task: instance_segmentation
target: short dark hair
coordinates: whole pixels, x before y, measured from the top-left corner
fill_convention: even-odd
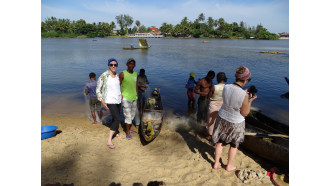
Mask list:
[[[206,78],[207,77],[215,77],[215,72],[212,70],[210,70],[207,74]]]
[[[89,78],[95,78],[96,76],[97,75],[93,72],[92,71],[89,75]]]
[[[142,70],[141,68],[139,73],[142,74],[140,73],[145,73],[145,69],[142,68]]]
[[[217,81],[220,82],[222,81],[227,82],[227,78],[225,73],[223,72],[219,72],[217,75]]]

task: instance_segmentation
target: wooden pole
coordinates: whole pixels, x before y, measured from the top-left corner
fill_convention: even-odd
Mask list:
[[[264,134],[252,133],[246,132],[245,135],[249,136],[264,137],[276,137],[289,138],[289,136],[282,134]]]

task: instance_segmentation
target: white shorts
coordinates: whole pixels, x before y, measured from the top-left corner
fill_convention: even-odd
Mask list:
[[[125,123],[128,124],[132,124],[133,119],[134,119],[137,107],[137,100],[132,101],[128,100],[125,98],[123,98],[122,102],[123,108],[123,112],[125,119]]]

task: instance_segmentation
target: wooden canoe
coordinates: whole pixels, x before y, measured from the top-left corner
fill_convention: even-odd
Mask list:
[[[163,109],[160,92],[159,89],[155,89],[146,101],[144,109],[142,115],[140,130],[140,132],[142,140],[141,140],[144,145],[149,143],[153,141],[159,134],[161,130],[162,126],[163,118]]]
[[[244,142],[240,145],[245,149],[259,156],[272,162],[285,168],[289,168],[289,140],[288,135],[289,133],[287,125],[279,123],[256,111],[252,111],[251,110],[252,114],[246,117],[246,132],[259,134],[257,135],[245,135]]]
[[[285,53],[278,51],[261,51],[258,53],[264,53],[277,54],[285,54]]]
[[[121,47],[125,50],[129,50],[140,49],[148,49],[152,46],[147,44],[149,43],[145,40],[147,39],[140,39],[138,40],[139,42],[139,47],[135,47],[132,45],[129,47]]]
[[[149,49],[151,46],[152,45],[145,47],[121,47],[125,50],[129,50],[140,49]]]

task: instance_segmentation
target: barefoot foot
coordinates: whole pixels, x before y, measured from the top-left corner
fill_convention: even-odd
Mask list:
[[[213,168],[214,169],[216,169],[220,167],[221,165],[220,161],[219,163],[214,163]]]
[[[226,172],[227,170],[228,172],[236,170],[236,166],[229,166],[231,167],[227,166],[226,168]]]

